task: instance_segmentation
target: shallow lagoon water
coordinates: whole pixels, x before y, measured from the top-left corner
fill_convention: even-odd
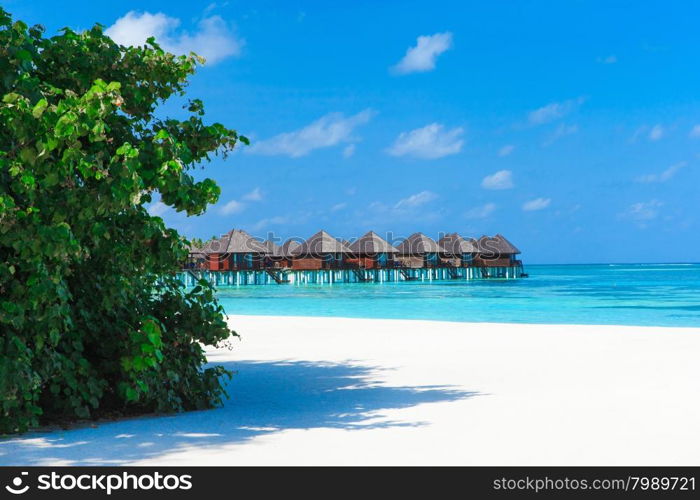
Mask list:
[[[227,314],[293,316],[326,316],[364,318],[444,320],[449,321],[561,324],[603,324],[700,327],[700,264],[609,264],[603,265],[537,265],[525,266],[530,277],[516,280],[448,281],[318,285],[268,285],[219,288],[218,294]]]

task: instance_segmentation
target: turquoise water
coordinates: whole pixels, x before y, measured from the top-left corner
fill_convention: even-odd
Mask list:
[[[526,266],[529,277],[518,280],[498,281],[446,281],[428,283],[407,282],[376,284],[311,285],[306,286],[270,285],[221,288],[218,294],[228,314],[263,315],[326,316],[361,318],[418,319],[481,322],[594,324],[700,327],[700,264],[638,264],[634,265],[536,265]]]

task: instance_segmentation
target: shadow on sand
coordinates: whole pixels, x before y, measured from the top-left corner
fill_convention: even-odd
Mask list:
[[[426,403],[447,402],[466,398],[477,394],[453,389],[449,386],[419,386],[411,387],[380,385],[372,381],[373,368],[354,364],[338,364],[296,361],[260,362],[245,361],[221,364],[236,373],[228,388],[231,398],[219,409],[101,423],[96,427],[28,434],[15,438],[0,440],[0,465],[118,465],[149,458],[195,446],[202,447],[241,443],[260,435],[290,429],[334,428],[353,429],[404,426],[421,426],[421,422],[389,421],[382,414],[383,410],[399,409]]]

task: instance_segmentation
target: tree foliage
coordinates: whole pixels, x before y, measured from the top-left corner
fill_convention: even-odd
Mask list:
[[[177,56],[162,51],[153,39],[141,47],[120,47],[104,34],[100,25],[80,34],[66,28],[57,36],[45,38],[42,27],[29,27],[0,9],[0,393],[0,433],[21,432],[45,422],[94,417],[114,413],[199,409],[218,404],[225,397],[221,377],[228,374],[222,367],[206,368],[203,346],[215,344],[231,335],[211,288],[203,282],[192,290],[184,290],[172,271],[187,257],[186,240],[145,209],[156,191],[164,203],[189,215],[201,214],[221,193],[213,180],[196,181],[189,171],[215,153],[224,155],[246,139],[220,124],[204,124],[202,101],[188,101],[186,120],[157,118],[156,107],[171,96],[183,96],[188,78],[202,60],[195,55]]]

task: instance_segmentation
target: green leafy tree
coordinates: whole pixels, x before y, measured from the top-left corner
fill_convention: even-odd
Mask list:
[[[0,433],[21,432],[43,423],[126,413],[199,409],[220,404],[225,395],[221,379],[231,375],[221,367],[205,368],[204,345],[215,345],[231,335],[211,288],[205,283],[186,291],[173,273],[187,257],[187,241],[145,209],[155,191],[164,203],[189,215],[203,214],[208,204],[215,203],[221,191],[212,179],[196,182],[189,171],[215,154],[227,155],[239,141],[248,140],[220,124],[204,124],[201,100],[188,101],[186,120],[162,119],[154,114],[158,105],[172,96],[183,96],[188,78],[202,61],[197,55],[177,56],[163,52],[152,38],[142,47],[121,47],[104,35],[100,25],[80,34],[64,28],[58,36],[46,38],[41,27],[30,27],[0,10]]]

